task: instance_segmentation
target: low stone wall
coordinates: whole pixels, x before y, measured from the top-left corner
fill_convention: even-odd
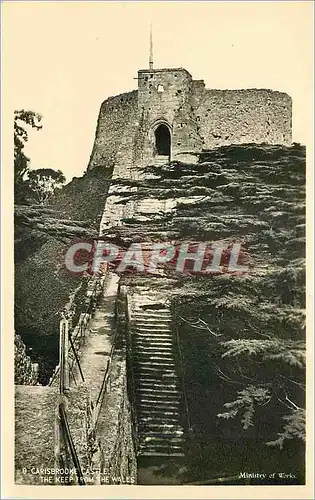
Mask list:
[[[14,364],[15,362],[14,371],[14,377],[16,385],[37,385],[38,381],[38,363],[32,363],[31,359],[26,353],[26,347],[24,343],[19,335],[15,334],[14,343]]]
[[[15,482],[18,484],[33,484],[44,485],[54,481],[54,477],[49,474],[48,469],[55,468],[55,442],[56,420],[59,396],[58,391],[53,388],[45,386],[33,386],[19,385],[15,387]]]
[[[96,434],[100,449],[100,484],[136,484],[137,462],[132,429],[131,408],[128,396],[127,385],[127,377],[125,349],[123,348],[115,352],[113,359],[108,390],[105,394],[102,406],[96,427]]]

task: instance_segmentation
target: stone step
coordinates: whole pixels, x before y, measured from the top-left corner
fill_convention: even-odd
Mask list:
[[[159,436],[154,436],[150,435],[152,436],[142,436],[139,441],[140,441],[140,445],[149,443],[154,445],[157,444],[165,446],[165,444],[170,445],[168,444],[172,445],[173,444],[177,446],[182,444],[184,440],[183,439],[182,437],[170,436],[171,435]]]
[[[153,457],[183,457],[186,455],[182,452],[168,452],[150,451],[146,450],[144,451],[142,450],[138,452],[138,455],[142,456]]]
[[[157,369],[165,367],[171,367],[175,370],[175,365],[172,358],[168,357],[169,358],[161,357],[154,357],[134,356],[134,360],[133,363],[135,367],[140,367],[138,366],[146,367],[144,366],[152,367],[156,367]]]
[[[172,354],[173,353],[169,353],[165,355],[164,355],[157,350],[158,351],[153,351],[149,353],[140,353],[137,351],[133,351],[133,365],[137,365],[142,362],[148,364],[148,365],[152,363],[159,364],[172,363],[170,364],[174,365],[174,358]],[[154,359],[158,357],[160,359]]]
[[[137,393],[141,394],[161,396],[170,396],[181,395],[181,389],[179,386],[168,388],[170,387],[165,385],[163,386],[159,386],[151,380],[150,381],[145,383],[146,384],[137,385],[136,390]]]
[[[163,357],[173,357],[174,359],[173,349],[169,347],[167,348],[155,347],[155,345],[152,349],[150,345],[146,346],[142,344],[136,344],[138,345],[133,345],[133,349],[132,350],[134,355],[143,356],[147,357],[150,356],[158,356],[156,355]]]
[[[149,331],[139,330],[141,329],[137,330],[139,331],[131,330],[132,341],[133,339],[135,341],[145,339],[143,340],[149,339],[153,341],[163,340],[168,341],[172,341],[173,339],[172,334],[166,330],[164,331]]]
[[[165,360],[151,360],[143,359],[143,357],[139,358],[141,359],[135,360],[134,358],[134,366],[139,366],[151,368],[158,367],[156,368],[168,367],[172,367],[173,370],[175,366],[174,362],[169,361],[164,359]]]
[[[184,432],[182,426],[177,423],[178,424],[172,423],[165,423],[143,422],[139,422],[138,429],[139,427],[139,433],[144,432],[145,428],[147,433],[153,432],[151,433],[162,432],[171,432],[169,431],[175,432],[179,432],[183,433]]]
[[[184,433],[183,429],[177,430],[173,428],[165,429],[161,428],[156,427],[146,428],[139,430],[138,428],[138,435],[140,439],[143,437],[163,437],[163,438],[168,436],[171,437],[176,437],[184,439]]]
[[[130,325],[130,332],[132,333],[136,332],[145,333],[153,333],[157,334],[159,333],[164,334],[166,333],[172,336],[173,332],[167,327],[161,326],[155,325],[157,326],[141,325],[138,324],[134,325]]]
[[[142,296],[138,294],[139,295],[134,295],[132,301],[131,312],[141,312],[149,314],[156,314],[161,312],[167,314],[171,314],[170,308],[165,302],[165,300],[159,300],[157,297],[155,301],[149,301],[147,295]],[[152,243],[145,243],[145,247],[152,247]]]
[[[169,323],[172,319],[172,317],[169,312],[165,313],[161,311],[144,312],[140,310],[135,310],[131,312],[130,316],[130,320],[132,321],[136,320],[143,321],[148,321],[157,322],[161,321],[164,322],[164,321]]]
[[[180,424],[180,410],[178,406],[172,406],[168,407],[168,405],[154,405],[145,403],[144,405],[137,404],[137,408],[140,416],[145,415],[146,417],[146,412],[156,418],[155,423],[163,422],[165,416],[170,416],[173,418],[177,418],[177,423]]]
[[[135,323],[137,324],[130,325],[130,332],[134,332],[157,333],[169,333],[170,335],[174,335],[170,328],[166,325],[155,325],[143,324]]]
[[[179,420],[179,415],[177,409],[175,410],[163,410],[148,408],[139,408],[139,414],[144,417],[148,416],[155,417],[155,423],[157,423],[157,414],[160,418],[163,417],[170,417],[174,419],[174,421],[178,422]]]
[[[172,397],[168,397],[163,399],[162,397],[157,397],[153,395],[148,397],[147,395],[141,395],[137,394],[136,396],[136,400],[137,404],[141,404],[142,406],[146,404],[148,404],[152,405],[152,407],[156,405],[172,405],[177,407],[181,406],[181,397],[177,395],[178,396]]]
[[[138,454],[156,453],[158,457],[159,456],[163,454],[170,456],[175,453],[183,453],[183,445],[178,444],[177,446],[174,444],[168,446],[161,443],[160,445],[158,444],[149,443],[147,444],[139,445]]]
[[[155,325],[164,324],[168,326],[170,326],[172,323],[170,318],[163,315],[159,316],[155,316],[149,315],[151,316],[135,315],[137,316],[133,316],[129,319],[131,324],[137,323],[150,324]]]
[[[139,334],[149,336],[149,335],[156,336],[168,336],[169,338],[173,338],[173,334],[169,328],[157,328],[151,327],[153,328],[148,328],[140,326],[135,326],[130,328],[130,332],[132,336],[135,335]]]
[[[167,377],[171,377],[178,378],[176,373],[173,368],[161,367],[162,368],[154,367],[152,368],[150,367],[138,365],[137,367],[134,367],[134,372],[135,374],[146,375],[146,377],[150,377],[152,378],[156,377],[160,380],[163,376]]]
[[[132,296],[131,312],[139,310],[143,312],[150,312],[154,313],[162,311],[170,313],[169,307],[166,303],[164,297],[162,300],[160,296],[155,298],[155,300],[150,299],[147,293],[142,295],[140,294],[136,294]],[[144,247],[151,247],[153,243],[146,242]]]
[[[170,324],[171,322],[171,318],[172,317],[161,314],[154,316],[152,314],[146,315],[139,313],[140,314],[135,314],[130,317],[130,321],[133,322],[154,323],[152,324],[163,323]]]
[[[150,350],[145,350],[137,348],[133,350],[133,356],[136,357],[140,357],[140,356],[145,360],[151,357],[156,357],[156,356],[160,357],[164,359],[174,359],[173,351],[171,349],[167,351],[162,351],[158,349]]]
[[[173,344],[169,341],[153,341],[142,339],[138,339],[136,343],[134,343],[132,347],[132,351],[134,354],[137,353],[141,354],[141,353],[145,352],[145,350],[149,351],[150,349],[151,354],[155,355],[159,353],[168,352],[165,350],[169,349],[169,353],[173,352]]]
[[[151,357],[156,357],[156,356],[160,357],[165,360],[170,359],[174,360],[174,358],[172,350],[166,351],[161,351],[158,349],[148,351],[138,350],[140,349],[135,349],[134,348],[133,353],[134,358],[141,357],[142,357],[143,360],[147,360]]]
[[[138,429],[138,434],[141,440],[142,436],[149,437],[169,437],[167,436],[174,437],[181,437],[185,434],[183,430],[175,430],[175,426],[173,426],[174,428],[166,429],[158,428],[158,425],[154,426],[156,427],[150,429],[150,430],[147,428],[142,431]]]
[[[172,316],[168,310],[157,310],[145,311],[140,308],[141,309],[134,309],[131,313],[131,319],[157,320],[159,321],[162,320],[171,321],[172,317]]]
[[[167,383],[160,381],[153,381],[152,379],[144,378],[143,380],[139,380],[138,383],[137,387],[141,390],[158,390],[163,392],[169,390],[179,390],[180,386],[179,387],[179,383]]]
[[[158,348],[159,346],[164,347],[172,347],[173,345],[172,341],[162,340],[160,342],[156,339],[152,340],[153,339],[143,338],[139,337],[136,341],[135,347],[140,346],[146,347],[148,344],[152,347]]]
[[[132,344],[132,349],[134,353],[138,348],[154,348],[156,353],[159,352],[159,348],[167,348],[173,351],[173,344],[172,339],[165,337],[158,337],[138,334],[134,336]]]
[[[157,387],[154,387],[150,388],[146,386],[144,387],[139,387],[139,385],[136,389],[136,392],[140,394],[154,395],[158,397],[167,395],[168,396],[179,396],[180,394],[179,390],[173,389],[165,389]]]
[[[180,407],[181,403],[181,399],[180,397],[174,398],[164,398],[166,399],[159,398],[153,397],[155,396],[149,397],[138,395],[136,397],[136,402],[143,407],[146,405],[153,407],[177,408]]]
[[[176,399],[172,399],[164,398],[166,399],[149,398],[145,396],[143,396],[145,397],[137,396],[136,400],[137,404],[141,405],[141,407],[156,408],[174,409],[178,409],[180,405],[181,401],[180,398]]]
[[[174,452],[179,453],[183,453],[183,448],[184,442],[172,442],[168,439],[163,440],[163,438],[160,442],[156,441],[157,442],[146,442],[144,441],[139,443],[139,447],[138,449],[139,453],[144,452],[149,452],[149,451],[153,452],[172,453]]]
[[[134,352],[139,349],[142,349],[142,351],[153,351],[160,352],[166,351],[173,352],[174,346],[176,350],[176,346],[171,337],[163,334],[163,337],[159,336],[162,334],[156,335],[152,335],[137,333],[139,334],[133,334],[132,341],[132,348]]]
[[[167,394],[163,395],[162,393],[158,394],[154,393],[155,392],[147,393],[137,392],[135,396],[142,400],[155,401],[180,401],[182,396],[178,393],[172,394]]]
[[[149,315],[138,314],[130,317],[130,322],[131,324],[141,322],[139,323],[148,324],[146,323],[153,324],[165,324],[169,326],[172,324],[171,317],[164,315],[155,316]]]
[[[166,453],[172,453],[176,452],[179,453],[183,453],[183,446],[178,443],[179,444],[171,444],[167,445],[167,443],[146,443],[144,444],[139,446],[139,450],[140,454],[143,450],[145,453],[150,452],[161,453],[159,452]]]
[[[139,369],[146,369],[150,371],[156,371],[163,372],[164,370],[168,372],[171,371],[175,373],[175,365],[174,363],[167,360],[161,361],[150,361],[142,358],[138,360],[134,359],[133,364],[133,365],[136,370]]]
[[[178,411],[178,410],[180,406],[180,401],[168,401],[167,399],[163,401],[144,399],[137,398],[137,403],[142,409],[146,408],[154,410],[173,410]]]
[[[173,425],[178,427],[179,425],[179,420],[177,415],[176,417],[169,415],[164,415],[163,419],[161,422],[161,418],[154,415],[151,415],[147,412],[146,414],[140,415],[138,421],[138,425],[139,427],[147,425],[153,426],[152,425],[158,426]]]
[[[174,358],[172,354],[173,353],[164,354],[157,351],[155,354],[151,353],[139,353],[135,352],[134,355],[134,360],[137,362],[141,361],[150,363],[152,360],[153,364],[154,362],[159,363],[159,362],[163,363],[168,362],[173,364],[174,366]]]
[[[167,333],[171,335],[172,335],[172,333],[170,329],[166,327],[155,325],[157,326],[152,325],[152,326],[147,325],[145,326],[137,324],[135,325],[131,325],[130,328],[131,333],[135,332],[139,332],[156,333]]]
[[[147,343],[143,343],[143,341],[139,338],[138,337],[137,342],[133,342],[133,343],[132,347],[136,348],[139,351],[148,352],[157,350],[157,348],[154,344],[153,346]],[[167,346],[159,345],[158,350],[158,352],[163,352],[167,353],[169,352],[173,352],[173,348],[171,344],[171,346]],[[134,336],[133,341],[137,340]]]
[[[137,346],[139,344],[140,346],[147,347],[152,345],[153,346],[159,346],[161,343],[162,345],[166,343],[166,348],[169,344],[173,345],[173,339],[171,335],[164,333],[165,334],[158,333],[160,334],[151,334],[147,332],[145,333],[137,332],[139,333],[133,333],[132,336],[132,342],[133,346]]]
[[[159,373],[149,372],[145,369],[140,369],[139,368],[138,373],[149,381],[150,381],[150,386],[153,387],[155,386],[153,384],[161,382],[166,382],[177,383],[177,387],[179,384],[178,378],[176,374],[164,373],[165,374]]]

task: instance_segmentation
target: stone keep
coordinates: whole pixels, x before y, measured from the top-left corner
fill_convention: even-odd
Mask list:
[[[113,178],[138,178],[140,169],[146,165],[162,163],[169,161],[196,161],[195,153],[225,145],[246,143],[290,145],[292,140],[292,100],[287,94],[266,89],[228,90],[205,89],[204,80],[194,80],[189,72],[181,67],[170,69],[147,69],[138,71],[138,89],[133,91],[109,98],[102,103],[98,119],[96,134],[88,169],[102,165],[113,168]],[[116,204],[115,215],[117,221],[122,214],[118,217]]]

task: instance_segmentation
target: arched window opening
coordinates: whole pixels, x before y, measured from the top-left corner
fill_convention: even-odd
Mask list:
[[[166,125],[162,124],[160,125],[159,125],[155,131],[155,139],[156,153],[157,155],[166,156],[170,157],[171,149],[171,135],[169,129]]]

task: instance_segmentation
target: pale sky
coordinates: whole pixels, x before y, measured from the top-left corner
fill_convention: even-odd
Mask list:
[[[150,21],[153,21],[154,67],[184,67],[197,79],[204,79],[207,88],[227,89],[246,88],[268,88],[286,92],[293,98],[293,141],[304,143],[312,115],[312,2],[143,2],[87,2],[4,2],[2,14],[4,18],[3,39],[5,83],[9,84],[12,109],[31,109],[43,115],[43,131],[31,133],[27,150],[33,168],[47,167],[62,170],[69,180],[74,176],[81,176],[87,166],[92,148],[100,104],[107,97],[135,89],[137,70],[148,67]]]

